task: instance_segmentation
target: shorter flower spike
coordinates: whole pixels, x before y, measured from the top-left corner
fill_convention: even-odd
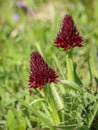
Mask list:
[[[49,67],[48,68],[47,62],[46,64],[42,57],[38,52],[33,52],[31,56],[30,63],[30,73],[29,82],[30,88],[37,88],[42,89],[45,84],[53,82],[56,83],[59,81],[57,79],[58,75],[54,70]]]
[[[82,44],[81,44],[83,40],[84,39],[80,36],[78,31],[77,30],[73,20],[71,16],[70,15],[66,15],[64,18],[63,23],[61,27],[61,29],[56,38],[54,42],[56,47],[59,47],[65,49],[63,50],[67,50],[71,48],[76,46],[81,47],[84,45]]]

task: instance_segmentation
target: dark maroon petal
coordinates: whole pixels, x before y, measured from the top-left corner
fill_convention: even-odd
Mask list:
[[[82,41],[83,43],[83,38],[80,36],[78,31],[77,30],[73,20],[71,16],[70,15],[66,15],[64,18],[61,28],[61,29],[58,34],[54,42],[56,47],[59,47],[65,49],[63,50],[67,50],[71,48],[76,46],[81,47],[83,46]]]
[[[30,71],[29,82],[30,88],[37,88],[42,89],[45,84],[53,82],[55,83],[59,82],[57,80],[58,74],[52,69],[48,67],[47,63],[45,63],[45,62],[41,56],[38,52],[33,52],[31,56],[30,63]]]

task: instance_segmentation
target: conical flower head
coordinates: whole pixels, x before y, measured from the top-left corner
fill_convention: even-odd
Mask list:
[[[63,50],[67,50],[71,48],[76,46],[80,47],[84,46],[80,43],[82,43],[83,39],[79,34],[79,32],[77,30],[73,20],[71,16],[70,15],[66,15],[64,18],[63,23],[61,27],[61,29],[56,38],[54,42],[56,47],[59,47],[65,49]]]
[[[33,52],[31,56],[30,63],[30,73],[29,82],[30,88],[37,88],[42,89],[45,84],[53,82],[56,83],[57,81],[58,74],[52,69],[49,67],[48,66],[46,62],[45,64],[45,62],[41,55],[37,52]]]

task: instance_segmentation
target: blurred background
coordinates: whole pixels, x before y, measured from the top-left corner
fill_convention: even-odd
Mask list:
[[[84,79],[84,82],[88,83],[89,78],[90,79],[89,75],[87,71],[88,67],[87,63],[85,61],[89,57],[89,53],[97,53],[98,47],[98,33],[97,29],[98,25],[98,1],[96,0],[85,0],[87,1],[81,0],[53,0],[55,1],[49,0],[15,0],[11,1],[11,0],[7,1],[1,0],[0,3],[0,80],[5,84],[9,86],[13,87],[17,90],[27,85],[28,76],[29,68],[29,64],[30,54],[34,51],[39,51],[44,57],[44,54],[46,59],[49,63],[53,65],[53,60],[50,54],[55,53],[55,55],[59,58],[60,58],[59,52],[60,53],[62,52],[61,51],[55,48],[53,45],[54,40],[60,28],[60,25],[65,15],[68,14],[72,15],[72,16],[79,31],[82,36],[83,36],[84,40],[85,47],[80,49],[76,50],[75,55],[77,52],[81,59],[75,57],[75,60],[79,60],[79,62],[80,66],[85,69],[83,69],[80,75],[86,77],[86,82]],[[61,60],[61,64],[63,65],[62,61],[63,63],[64,58],[59,60]],[[82,58],[83,54],[84,55],[86,56]],[[83,63],[80,62],[85,62]]]
[[[78,63],[77,70],[82,81],[84,85],[89,87],[94,86],[98,83],[98,75],[96,70],[98,70],[98,0],[0,0],[0,82],[10,87],[14,91],[16,92],[21,90],[25,90],[25,88],[28,88],[29,65],[30,56],[33,51],[38,51],[44,58],[48,62],[49,66],[52,66],[55,70],[59,71],[53,58],[53,56],[57,57],[60,66],[66,77],[65,59],[65,55],[63,51],[54,47],[53,43],[56,36],[60,28],[63,18],[66,14],[70,14],[73,18],[78,29],[84,40],[84,48],[74,48],[74,62]],[[8,94],[7,96],[5,92],[1,87],[0,89],[0,101],[2,98],[2,102],[0,102],[0,119],[4,119],[4,114],[6,114],[6,109],[4,108],[9,108],[10,103],[12,103]],[[91,60],[88,58],[91,57]],[[92,76],[89,74],[92,73]]]

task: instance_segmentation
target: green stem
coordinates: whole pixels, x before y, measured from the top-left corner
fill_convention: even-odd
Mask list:
[[[68,79],[70,81],[74,81],[74,71],[72,59],[72,53],[70,49],[70,52],[67,53],[66,60],[67,67]]]

